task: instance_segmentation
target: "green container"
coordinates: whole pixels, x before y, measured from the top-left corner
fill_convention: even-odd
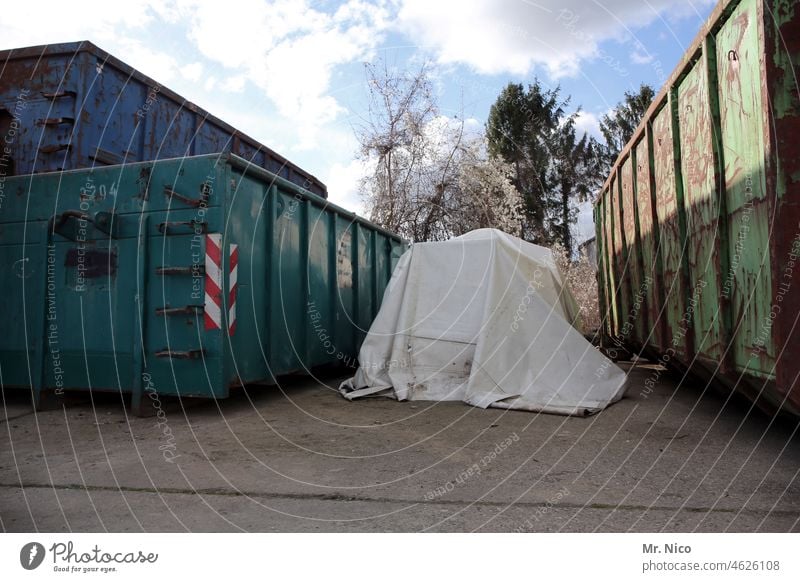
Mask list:
[[[600,298],[605,314],[605,341],[652,355],[658,362],[682,371],[691,371],[730,390],[738,390],[765,408],[800,413],[800,176],[800,99],[796,75],[800,60],[800,3],[783,0],[726,0],[719,3],[615,163],[595,206],[599,261]]]
[[[5,296],[0,305],[0,379],[4,387],[32,387],[36,406],[63,392],[94,390],[130,393],[137,414],[157,395],[226,398],[233,387],[255,383],[274,384],[278,376],[332,364],[355,364],[359,347],[378,310],[394,265],[406,246],[398,237],[241,158],[229,154],[201,156],[4,179],[0,211],[0,279]]]

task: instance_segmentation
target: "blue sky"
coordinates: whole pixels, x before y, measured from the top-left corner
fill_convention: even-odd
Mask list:
[[[356,185],[365,168],[357,159],[354,130],[363,120],[367,98],[363,63],[382,57],[393,66],[410,69],[430,60],[443,115],[462,115],[480,129],[497,94],[509,82],[530,82],[535,76],[549,86],[559,85],[583,111],[578,125],[596,135],[598,119],[620,100],[625,92],[645,82],[659,89],[699,30],[715,4],[708,0],[464,0],[460,2],[429,0],[321,0],[268,0],[113,2],[95,0],[84,2],[15,2],[4,5],[2,48],[88,39],[281,153],[327,182],[331,200],[357,211],[362,207]],[[580,235],[591,233],[590,214],[582,212],[579,228]]]

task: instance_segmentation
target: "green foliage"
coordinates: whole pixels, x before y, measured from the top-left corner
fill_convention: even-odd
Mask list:
[[[611,113],[604,115],[599,124],[601,132],[605,141],[605,161],[609,170],[627,142],[630,140],[655,96],[653,88],[643,83],[637,92],[625,92],[623,99]]]
[[[532,242],[549,246],[558,240],[569,252],[572,248],[571,225],[575,223],[577,215],[575,200],[585,198],[588,192],[583,175],[593,167],[596,145],[586,135],[578,136],[574,125],[579,111],[567,114],[570,98],[561,98],[560,89],[544,89],[537,79],[526,89],[520,84],[509,84],[501,93],[490,111],[486,131],[490,155],[501,158],[513,168],[514,184],[521,194],[525,205],[525,220],[522,237]]]
[[[487,141],[490,155],[501,159],[513,168],[513,184],[521,194],[525,207],[523,237],[532,242],[548,246],[559,243],[570,257],[574,246],[571,230],[577,219],[577,202],[586,200],[601,187],[614,161],[641,121],[654,96],[653,89],[643,84],[637,92],[626,92],[623,102],[601,120],[600,127],[605,143],[601,143],[585,134],[579,135],[575,127],[579,110],[567,114],[571,98],[562,98],[559,88],[545,89],[537,79],[526,88],[521,84],[510,84],[503,89],[491,109],[486,128]]]

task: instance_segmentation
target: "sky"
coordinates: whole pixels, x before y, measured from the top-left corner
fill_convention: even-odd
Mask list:
[[[412,70],[429,61],[442,115],[463,117],[478,128],[485,123],[490,107],[503,87],[510,82],[528,84],[536,77],[547,87],[559,86],[574,108],[580,108],[579,128],[599,137],[598,120],[641,82],[660,89],[714,7],[714,0],[319,0],[152,0],[140,2],[76,1],[42,2],[7,2],[0,16],[2,49],[87,39],[283,155],[327,183],[330,200],[351,210],[363,212],[357,183],[365,170],[358,158],[355,131],[364,124],[368,95],[363,64],[382,59],[392,67]],[[579,240],[592,235],[591,214],[584,205],[577,226]]]

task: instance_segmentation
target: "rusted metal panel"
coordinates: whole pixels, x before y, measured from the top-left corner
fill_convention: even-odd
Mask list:
[[[720,305],[720,231],[718,222],[720,194],[717,190],[714,173],[712,122],[708,99],[708,83],[704,61],[701,57],[692,67],[678,87],[678,113],[679,117],[681,161],[687,234],[687,256],[690,275],[690,285],[687,301],[687,316],[691,318],[694,337],[695,356],[707,358],[709,362],[721,362],[725,348],[725,342]]]
[[[767,139],[767,154],[765,161],[767,180],[767,195],[770,202],[770,220],[773,226],[770,235],[770,256],[772,279],[771,307],[768,315],[761,320],[762,335],[772,336],[777,360],[775,390],[775,401],[800,409],[800,297],[800,138],[800,93],[798,89],[797,72],[800,67],[800,6],[794,0],[773,0],[759,7],[759,24],[762,28],[765,89],[766,97],[764,110]]]
[[[769,312],[766,308],[771,304],[771,269],[769,251],[769,205],[766,198],[764,113],[763,106],[758,37],[758,20],[755,0],[745,0],[733,12],[716,35],[720,115],[724,161],[724,177],[729,238],[728,243],[729,267],[723,278],[721,294],[731,302],[733,317],[733,340],[730,355],[736,370],[768,378],[774,377],[775,347],[770,334],[761,335],[760,325]]]
[[[630,285],[626,272],[627,266],[623,228],[623,220],[619,172],[611,183],[612,201],[610,206],[611,212],[611,223],[613,235],[613,263],[616,286],[617,303],[616,322],[618,335],[630,337],[632,323],[627,325],[629,311],[629,294],[628,290]]]
[[[625,295],[629,310],[626,323],[628,333],[639,347],[645,346],[647,335],[647,316],[645,306],[645,296],[644,281],[642,270],[641,246],[638,240],[637,227],[638,223],[633,165],[633,153],[622,164],[620,172],[621,203],[622,213],[622,230],[625,252],[624,267],[626,283],[621,290]]]
[[[604,219],[604,242],[606,270],[607,293],[609,308],[607,323],[608,327],[612,336],[616,336],[618,328],[617,321],[618,306],[617,305],[617,278],[615,272],[614,237],[612,223],[613,219],[612,208],[612,198],[607,191],[604,197],[603,209]]]
[[[661,269],[659,252],[657,222],[654,217],[656,211],[653,198],[652,173],[650,158],[650,146],[651,132],[647,132],[643,139],[639,140],[633,151],[636,167],[636,199],[639,241],[642,271],[642,283],[645,303],[643,307],[647,320],[647,334],[645,344],[659,350],[663,345],[663,319],[666,315],[661,312],[661,299],[659,294]]]
[[[688,355],[684,317],[685,309],[682,260],[684,255],[684,239],[681,226],[683,208],[678,202],[675,171],[676,167],[675,152],[673,141],[671,108],[669,101],[656,115],[653,121],[653,149],[652,153],[656,207],[660,238],[657,243],[662,259],[665,303],[664,311],[666,334],[664,340],[665,348],[673,350],[679,355],[684,356]]]
[[[722,0],[650,108],[631,141],[626,145],[603,188],[600,203],[611,219],[623,217],[622,231],[615,227],[598,229],[618,262],[625,252],[641,257],[643,276],[652,271],[656,289],[648,298],[648,319],[651,337],[659,337],[660,362],[691,370],[746,395],[760,406],[800,414],[800,139],[800,93],[795,76],[800,62],[800,6],[786,0]],[[635,271],[614,271],[618,290],[635,283]],[[632,316],[633,305],[619,300],[616,315],[618,322]],[[635,164],[633,182],[634,203],[628,203],[628,165]],[[634,213],[635,238],[631,238],[630,212]],[[604,293],[610,293],[611,280],[606,280]],[[613,333],[624,342],[619,326]]]
[[[599,204],[593,208],[593,216],[595,228],[595,259],[597,267],[596,273],[598,290],[598,302],[600,317],[600,327],[598,331],[601,335],[608,335],[607,321],[609,312],[610,312],[606,290],[605,255],[604,244],[602,206]]]
[[[620,230],[618,184],[616,177],[609,183],[609,191],[607,199],[607,224],[610,234],[610,241],[609,266],[613,284],[614,299],[613,306],[613,324],[616,335],[620,335],[622,331],[622,314],[626,312],[625,306],[623,305],[624,297],[621,291],[623,273],[621,268],[622,262],[622,246]]]

